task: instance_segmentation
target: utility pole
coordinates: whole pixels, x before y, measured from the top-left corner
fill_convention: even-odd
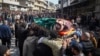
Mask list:
[[[2,1],[2,11],[3,9],[3,0]]]
[[[61,15],[63,18],[63,1],[65,0],[61,0]]]

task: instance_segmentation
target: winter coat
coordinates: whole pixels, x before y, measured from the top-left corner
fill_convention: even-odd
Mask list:
[[[54,40],[49,40],[46,38],[45,38],[40,42],[48,46],[52,49],[53,56],[60,56],[60,52],[62,45],[62,39],[58,38]]]
[[[27,38],[24,43],[23,48],[23,56],[33,56],[33,52],[35,47],[36,42],[38,38],[35,36],[30,36],[32,37],[27,37]]]
[[[15,26],[15,37],[18,38],[20,37],[20,31],[19,33],[20,29],[20,24],[16,23]]]
[[[81,41],[83,51],[85,55],[88,55],[88,53],[93,51],[94,47],[93,43],[89,40],[83,40],[85,41]]]
[[[3,38],[7,38],[7,39],[11,38],[11,30],[9,26],[3,24],[3,25],[0,26],[0,34],[1,32],[0,37]]]

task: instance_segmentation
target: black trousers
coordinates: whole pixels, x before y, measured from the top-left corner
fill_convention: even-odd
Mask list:
[[[2,41],[2,45],[4,45],[8,47],[9,49],[11,45],[11,39],[3,38],[0,40]]]
[[[15,42],[16,47],[18,47],[18,39],[16,37]]]
[[[20,54],[20,56],[23,56],[23,47],[24,41],[19,41],[18,43]]]

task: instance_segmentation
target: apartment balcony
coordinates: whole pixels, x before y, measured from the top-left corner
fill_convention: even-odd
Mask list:
[[[47,7],[44,5],[40,5],[40,7],[45,8]]]
[[[48,10],[56,10],[56,9],[52,7],[48,7]]]
[[[35,0],[29,0],[27,1],[35,2]]]
[[[39,7],[46,8],[46,6],[42,4],[35,3],[34,5],[38,6]]]
[[[28,7],[34,7],[34,5],[32,4],[28,4]]]
[[[34,5],[39,6],[40,6],[40,4],[36,2],[35,3]]]
[[[11,4],[16,5],[20,5],[19,2],[7,0],[3,0],[3,3]]]
[[[39,8],[34,7],[33,10],[39,10]]]
[[[46,6],[47,4],[45,0],[37,0],[40,2],[44,3]]]

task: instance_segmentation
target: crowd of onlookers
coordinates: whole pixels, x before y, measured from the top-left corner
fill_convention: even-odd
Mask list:
[[[100,29],[98,28],[99,26],[99,21],[96,17],[92,16],[90,17],[86,17],[82,15],[78,16],[74,18],[73,17],[68,19],[64,19],[59,17],[59,19],[56,23],[58,25],[54,27],[57,28],[53,30],[49,30],[45,28],[34,23],[34,18],[37,17],[41,18],[42,17],[46,17],[46,15],[37,15],[39,16],[32,14],[34,13],[20,12],[10,12],[6,11],[8,12],[2,12],[0,15],[0,38],[2,42],[2,45],[0,45],[0,56],[10,56],[10,50],[9,50],[11,46],[11,38],[15,36],[15,43],[16,47],[18,47],[20,52],[20,56],[100,56],[99,52],[100,52],[99,46],[100,38],[99,40],[100,34]],[[66,25],[66,23],[64,23],[60,22],[60,20],[64,20],[70,22],[70,24]],[[98,34],[99,36],[96,35]]]

